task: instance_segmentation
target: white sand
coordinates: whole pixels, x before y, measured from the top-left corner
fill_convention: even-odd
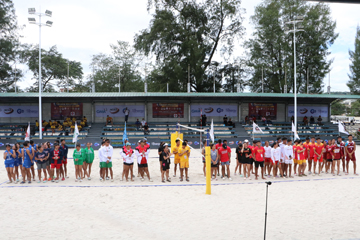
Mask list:
[[[114,164],[115,182],[108,181],[101,183],[98,179],[98,158],[95,159],[91,181],[75,182],[73,161],[69,161],[70,179],[60,183],[5,184],[7,178],[4,166],[0,172],[0,239],[36,239],[45,238],[58,239],[166,239],[263,239],[266,184],[262,181],[245,181],[238,176],[233,176],[233,181],[217,181],[212,188],[212,195],[205,195],[205,179],[202,174],[202,165],[200,154],[193,152],[190,161],[190,183],[182,183],[176,178],[170,183],[161,184],[157,150],[152,150],[151,154],[150,173],[154,180],[154,183],[142,182],[136,177],[134,182],[119,182],[122,166],[120,159],[119,149],[115,149]],[[360,237],[360,178],[353,175],[334,177],[323,173],[322,177],[295,178],[291,180],[275,180],[269,188],[267,239],[352,239]],[[235,160],[233,155],[232,172],[235,167]],[[68,156],[72,156],[71,149]],[[134,166],[136,173],[138,167]]]

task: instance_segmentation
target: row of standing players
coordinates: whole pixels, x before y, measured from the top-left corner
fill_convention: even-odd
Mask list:
[[[262,180],[266,177],[281,178],[293,178],[292,169],[295,176],[302,177],[306,176],[306,168],[308,168],[308,174],[313,176],[317,175],[321,176],[322,173],[330,174],[341,176],[340,171],[340,166],[342,162],[342,168],[345,175],[349,175],[349,162],[353,162],[354,175],[358,175],[356,172],[356,156],[355,158],[356,145],[351,135],[348,135],[348,141],[344,142],[340,135],[337,139],[323,140],[314,137],[306,139],[305,143],[299,140],[293,141],[290,139],[278,137],[271,147],[267,140],[264,147],[260,141],[253,141],[252,146],[247,139],[242,144],[241,140],[235,151],[236,159],[235,176],[237,173],[246,180],[247,179],[251,180],[251,174],[255,174],[256,181],[259,177],[258,170],[260,166]],[[231,180],[230,175],[231,150],[227,145],[226,140],[222,143],[220,139],[217,144],[210,145],[211,149],[211,174],[214,180],[217,180],[216,176],[219,176],[219,166],[222,165],[222,173],[221,178]],[[204,157],[203,159],[204,167],[203,165],[204,177],[206,165]],[[227,169],[227,174],[224,173]]]
[[[65,143],[65,140],[61,140],[61,144],[59,141],[55,141],[52,148],[50,141],[42,144],[36,144],[32,141],[25,141],[22,149],[18,143],[17,143],[12,146],[8,144],[6,145],[6,149],[4,153],[4,161],[9,181],[8,183],[19,183],[23,184],[27,182],[31,184],[31,180],[36,181],[35,168],[35,163],[38,171],[38,183],[50,181],[55,182],[63,181],[68,177],[67,173],[68,147]],[[80,180],[87,175],[90,181],[91,168],[94,158],[94,151],[89,142],[84,150],[80,146],[78,143],[73,153],[73,157],[75,166],[75,170],[76,181]],[[20,183],[20,176],[22,176],[22,180]]]
[[[325,166],[325,173],[330,172],[335,176],[335,170],[340,176],[340,161],[342,161],[344,173],[349,174],[349,162],[352,161],[354,166],[354,174],[356,174],[356,161],[355,154],[356,146],[350,134],[346,143],[339,137],[330,141],[312,138],[307,138],[304,143],[298,140],[293,145],[291,140],[286,138],[278,138],[271,148],[268,141],[262,147],[260,141],[254,141],[252,147],[247,139],[236,148],[236,160],[235,176],[238,170],[241,177],[242,169],[245,179],[251,179],[251,172],[258,180],[258,168],[261,167],[261,176],[264,180],[266,175],[270,177],[292,177],[292,164],[293,166],[294,174],[300,177],[305,176],[306,164],[310,175],[313,165],[313,175],[322,173]],[[20,149],[19,143],[13,146],[7,145],[4,154],[5,165],[11,184],[13,178],[15,183],[19,183],[19,168],[23,178],[22,184],[26,182],[31,183],[31,175],[35,182],[35,172],[34,165],[36,162],[40,183],[42,171],[44,175],[43,182],[49,181],[58,182],[67,178],[67,162],[68,148],[65,144],[65,140],[61,140],[61,145],[57,140],[52,149],[49,142],[37,146],[33,141],[23,143],[24,148]],[[189,165],[190,149],[186,140],[181,144],[178,139],[171,152],[167,144],[161,143],[158,150],[162,182],[171,181],[169,176],[170,164],[170,156],[174,154],[174,177],[176,177],[177,165],[180,169],[180,181],[184,180],[184,172],[186,181],[189,181],[188,171]],[[121,180],[134,181],[133,167],[135,155],[138,166],[138,175],[143,182],[146,175],[151,182],[148,166],[148,158],[151,146],[143,139],[138,142],[138,146],[133,150],[130,143],[126,142],[121,152],[124,164]],[[219,170],[220,164],[222,167],[222,174],[220,178],[232,180],[230,176],[231,151],[226,142],[219,140],[217,144],[211,144],[211,172],[214,180],[220,175]],[[75,169],[75,181],[81,181],[87,176],[90,181],[91,168],[94,158],[94,151],[89,142],[84,150],[78,143],[73,153]],[[109,140],[105,140],[99,150],[100,168],[100,181],[109,180],[113,181],[112,162],[113,149]],[[206,166],[204,157],[205,153],[203,148],[203,165],[204,176]],[[255,164],[255,172],[252,171]],[[318,173],[315,171],[318,166]]]

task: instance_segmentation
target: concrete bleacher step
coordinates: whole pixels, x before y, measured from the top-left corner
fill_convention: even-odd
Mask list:
[[[88,133],[86,139],[91,138],[95,138],[99,139],[101,135],[102,127],[103,129],[104,124],[100,123],[93,123],[91,126],[91,128]]]

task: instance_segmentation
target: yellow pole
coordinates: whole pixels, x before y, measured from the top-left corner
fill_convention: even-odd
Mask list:
[[[211,150],[209,146],[206,146],[205,148],[205,152],[206,170],[206,194],[211,195]]]

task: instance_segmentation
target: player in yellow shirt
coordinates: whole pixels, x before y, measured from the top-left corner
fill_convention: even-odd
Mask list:
[[[70,122],[71,120],[70,116],[69,118],[68,116],[66,119],[67,122]]]
[[[64,128],[68,127],[68,125],[69,127],[68,122],[64,121],[63,124]]]
[[[60,124],[59,123],[57,131],[58,130],[59,131],[63,131],[63,126]]]
[[[178,166],[180,162],[180,158],[178,154],[179,148],[181,148],[180,144],[180,140],[178,138],[176,141],[176,147],[175,145],[172,149],[172,153],[174,154],[174,162],[175,166],[174,169],[174,173],[173,177],[176,177],[177,166]]]
[[[72,119],[73,122],[76,122],[77,119],[74,117]]]
[[[79,132],[81,131],[82,127],[81,125],[77,125]]]
[[[73,123],[70,128],[71,128],[71,133],[73,133],[75,128],[75,125]]]
[[[81,127],[85,127],[85,121],[81,121],[80,123]]]
[[[180,158],[180,181],[183,181],[183,173],[185,168],[185,171],[186,181],[189,181],[188,175],[189,161],[189,157],[188,159],[189,154],[190,154],[188,149],[186,148],[187,146],[186,142],[184,142],[183,141],[181,149],[179,147],[178,154]]]
[[[184,141],[186,144],[186,150],[188,150],[188,155],[187,153],[188,156],[188,160],[190,158],[190,154],[191,150],[189,145],[188,144],[188,140],[184,140]]]

